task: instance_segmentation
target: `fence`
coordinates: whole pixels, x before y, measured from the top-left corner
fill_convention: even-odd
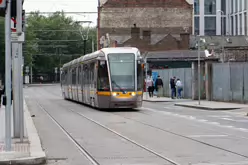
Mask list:
[[[174,76],[177,78],[180,78],[181,82],[182,81],[184,89],[183,87],[183,89],[182,96],[185,98],[192,98],[192,69],[190,68],[174,68],[176,69],[171,69],[157,70],[153,70],[153,72],[158,72],[158,73],[161,77],[163,81],[164,87],[164,95],[165,97],[169,97],[171,96],[171,92],[169,84],[170,84],[170,78]]]
[[[213,100],[220,101],[238,102],[243,103],[247,103],[248,101],[248,63],[214,63],[212,71],[213,71],[212,88],[212,96]]]

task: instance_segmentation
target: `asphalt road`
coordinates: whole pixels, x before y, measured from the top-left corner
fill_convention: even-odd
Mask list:
[[[136,165],[140,164],[145,165],[169,165],[173,164],[188,165],[248,165],[248,118],[243,115],[246,110],[228,111],[210,111],[179,107],[174,106],[172,103],[143,103],[143,108],[136,110],[132,110],[108,112],[99,111],[83,105],[68,101],[62,99],[61,95],[60,86],[52,86],[36,86],[25,89],[25,98],[32,115],[35,115],[34,120],[37,129],[42,142],[42,145],[48,157],[48,165],[54,165],[58,164],[63,165],[91,164],[112,165],[123,164]]]

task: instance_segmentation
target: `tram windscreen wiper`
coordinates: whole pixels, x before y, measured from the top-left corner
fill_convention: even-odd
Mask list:
[[[114,81],[112,81],[113,85],[114,83],[116,87],[118,87],[121,92],[125,93],[125,91]]]

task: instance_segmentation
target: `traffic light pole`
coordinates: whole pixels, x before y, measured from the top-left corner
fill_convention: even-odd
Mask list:
[[[11,151],[11,0],[8,0],[5,17],[5,89],[6,101],[5,120],[5,146],[6,144],[5,150],[7,151]]]
[[[24,119],[23,102],[23,72],[22,74],[23,67],[22,69],[23,63],[23,56],[22,43],[18,43],[18,67],[19,72],[18,76],[19,80],[18,82],[19,86],[19,107],[20,117],[19,121],[20,137],[20,141],[23,142],[24,134]],[[22,35],[23,31],[22,26],[23,17],[22,15],[23,11],[22,0],[16,0],[17,16],[17,33],[19,36]]]

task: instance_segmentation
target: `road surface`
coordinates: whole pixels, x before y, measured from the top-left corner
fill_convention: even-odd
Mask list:
[[[60,86],[53,85],[49,86],[36,86],[25,89],[25,98],[32,115],[44,149],[47,155],[49,165],[85,165],[89,164],[114,165],[170,165],[174,164],[181,165],[248,165],[248,118],[244,116],[244,110],[228,111],[211,111],[179,107],[174,106],[172,103],[148,103],[144,102],[142,108],[135,110],[115,111],[109,112],[96,110],[80,104],[62,99],[61,94]]]

